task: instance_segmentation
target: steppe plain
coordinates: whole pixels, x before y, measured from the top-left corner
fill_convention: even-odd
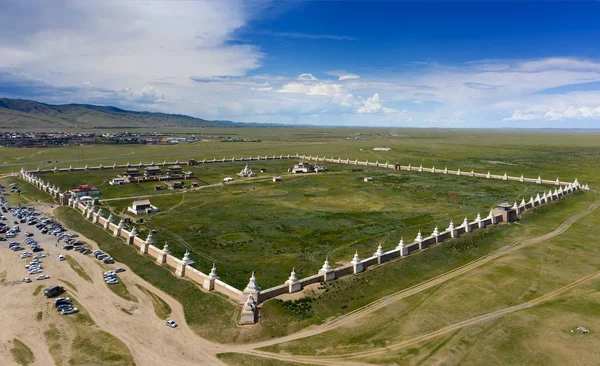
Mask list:
[[[16,180],[7,175],[23,167],[27,169],[120,163],[287,154],[305,154],[456,169],[550,179],[577,180],[593,188],[528,212],[518,223],[489,228],[357,275],[327,283],[305,293],[308,301],[268,301],[262,305],[260,323],[249,327],[235,326],[240,308],[222,297],[205,293],[188,281],[178,279],[64,206],[53,212],[61,221],[112,254],[173,308],[179,308],[191,333],[209,340],[197,347],[210,346],[221,362],[234,365],[341,364],[597,364],[600,356],[595,346],[600,319],[596,311],[599,295],[597,224],[600,218],[597,208],[600,152],[600,133],[587,131],[533,131],[271,128],[231,128],[231,135],[263,139],[261,143],[227,143],[208,141],[170,146],[92,146],[37,149],[0,149],[2,184]],[[328,165],[331,171],[319,176],[286,176],[285,170],[293,161],[252,164],[252,169],[268,168],[264,176],[223,187],[214,184],[244,167],[238,163],[193,167],[206,189],[150,198],[162,211],[147,218],[145,230],[156,228],[158,241],[167,241],[179,257],[187,248],[204,272],[216,261],[221,278],[241,289],[253,271],[264,288],[284,282],[293,266],[300,276],[314,274],[327,254],[336,262],[348,261],[356,249],[362,257],[371,254],[379,243],[391,249],[403,235],[410,240],[420,228],[424,231],[485,212],[498,202],[518,200],[542,191],[538,185],[366,168],[354,172],[351,166]],[[103,186],[103,205],[119,214],[132,200],[118,198],[158,194],[143,185],[132,192]],[[109,171],[85,173],[45,174],[46,179],[65,188],[82,183],[101,185]],[[110,328],[100,314],[90,314],[99,328],[124,343],[136,364],[147,364],[133,340]],[[26,191],[21,197],[11,195],[6,199],[42,204],[50,198],[21,182]],[[117,309],[126,324],[151,307],[141,307],[130,316],[112,304],[105,305]],[[51,347],[41,337],[33,352],[38,361]],[[134,281],[123,280],[136,299],[144,296]],[[30,320],[45,333],[51,328],[50,322],[35,323],[35,312]],[[593,330],[587,336],[573,331],[579,324]],[[284,183],[277,186],[269,180],[271,175],[283,175]],[[93,308],[90,297],[81,299],[84,308]],[[371,185],[361,181],[366,174],[375,178]],[[98,271],[93,265],[81,264],[85,271]],[[390,147],[391,151],[374,151],[373,147]],[[115,302],[127,302],[115,293]],[[229,344],[215,347],[212,342]],[[32,297],[22,292],[17,296]]]

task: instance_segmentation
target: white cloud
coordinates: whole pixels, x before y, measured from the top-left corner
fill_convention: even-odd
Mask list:
[[[266,82],[250,88],[253,90],[258,91],[269,91],[274,90],[269,82]]]
[[[538,119],[541,115],[534,113],[523,113],[519,110],[518,109],[513,112],[513,113],[511,117],[505,118],[502,120],[507,121],[526,121]]]
[[[573,58],[545,58],[545,59],[525,61],[518,64],[516,68],[519,70],[529,72],[538,72],[548,70],[567,70],[590,71],[600,71],[600,64],[594,61],[584,60]]]
[[[314,84],[294,82],[291,82],[284,85],[279,91],[281,93],[290,93],[310,95],[325,96],[335,96],[343,93],[343,89],[342,85],[336,84],[329,84],[321,82]]]
[[[136,90],[129,88],[121,89],[116,91],[120,98],[124,98],[133,102],[138,103],[145,104],[156,103],[160,103],[165,101],[165,95],[155,88],[150,86],[147,86],[140,89]]]
[[[582,106],[570,106],[562,111],[558,111],[553,109],[546,110],[530,111],[523,113],[516,109],[511,117],[502,119],[505,121],[520,121],[543,120],[549,120],[553,121],[560,120],[585,119],[600,119],[600,106],[596,107]]]
[[[358,79],[361,77],[358,75],[341,70],[332,70],[334,71],[331,71],[323,72],[328,75],[337,76],[339,81],[347,80]]]
[[[387,113],[395,112],[395,110],[390,108],[383,107],[380,101],[379,93],[375,93],[372,97],[367,98],[366,100],[362,101],[363,105],[357,109],[357,113],[362,114],[372,113],[376,113],[380,112]]]
[[[305,73],[298,76],[299,81],[300,80],[307,81],[312,81],[319,80],[311,74],[309,73]]]
[[[260,66],[261,52],[254,46],[228,42],[235,31],[246,24],[248,13],[243,4],[235,0],[225,0],[217,2],[153,2],[103,1],[97,2],[68,0],[56,2],[21,2],[7,0],[0,15],[0,68],[24,68],[54,85],[79,85],[84,81],[88,81],[99,87],[114,89],[142,88],[153,80],[170,78],[171,82],[178,85],[190,85],[190,76],[209,77],[224,75],[239,76]],[[71,19],[67,23],[61,19]]]
[[[338,80],[342,81],[344,80],[359,79],[360,77],[360,76],[353,74],[347,74],[345,75],[341,75]]]

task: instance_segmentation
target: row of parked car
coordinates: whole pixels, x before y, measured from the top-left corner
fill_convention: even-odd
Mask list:
[[[118,284],[119,282],[116,273],[120,273],[126,270],[123,268],[117,268],[113,271],[109,271],[104,273],[103,276],[106,283],[107,284],[111,285],[112,284]]]
[[[74,307],[70,298],[66,297],[61,297],[59,298],[54,299],[54,304],[57,311],[61,312],[62,315],[67,315],[79,312],[78,308]]]

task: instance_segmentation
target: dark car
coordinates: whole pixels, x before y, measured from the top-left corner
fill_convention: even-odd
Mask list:
[[[65,290],[63,287],[55,285],[45,289],[44,291],[44,295],[49,298],[58,296],[58,295],[62,294]]]
[[[35,247],[31,250],[34,252],[39,252],[44,251],[44,249],[40,247]]]

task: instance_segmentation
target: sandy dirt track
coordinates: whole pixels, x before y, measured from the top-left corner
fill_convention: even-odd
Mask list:
[[[129,270],[119,275],[130,291],[138,299],[138,303],[127,301],[113,293],[103,281],[102,274],[105,270],[94,257],[76,252],[63,250],[55,246],[55,237],[41,234],[35,227],[20,223],[21,230],[30,230],[49,256],[43,260],[44,272],[52,278],[37,282],[32,275],[33,282],[28,284],[21,281],[27,272],[24,266],[29,260],[19,260],[18,253],[8,250],[8,241],[0,243],[0,272],[7,271],[5,283],[0,286],[0,308],[4,310],[0,314],[0,321],[6,331],[0,333],[0,361],[12,362],[7,341],[17,338],[31,348],[36,357],[36,365],[53,365],[43,333],[49,324],[46,320],[38,323],[35,319],[36,313],[43,309],[44,303],[51,302],[41,296],[32,296],[34,289],[41,284],[46,287],[56,283],[69,288],[58,280],[67,280],[76,286],[77,292],[70,291],[72,295],[90,315],[97,325],[118,338],[126,344],[138,365],[188,365],[192,364],[213,365],[224,365],[215,356],[215,352],[211,352],[216,345],[197,336],[185,323],[182,307],[178,302],[157,288],[146,282]],[[178,322],[179,327],[175,329],[167,327],[162,319],[156,317],[151,300],[136,288],[135,283],[143,286],[159,296],[168,303],[172,310],[171,318]],[[58,253],[71,255],[85,270],[94,283],[87,282],[78,275],[66,261],[57,261]],[[120,263],[106,266],[113,269],[119,266],[128,268]],[[25,234],[21,233],[15,240],[22,242]],[[129,310],[132,315],[123,312],[121,308]],[[14,218],[9,214],[10,223]],[[93,243],[90,239],[84,238],[89,243]]]

